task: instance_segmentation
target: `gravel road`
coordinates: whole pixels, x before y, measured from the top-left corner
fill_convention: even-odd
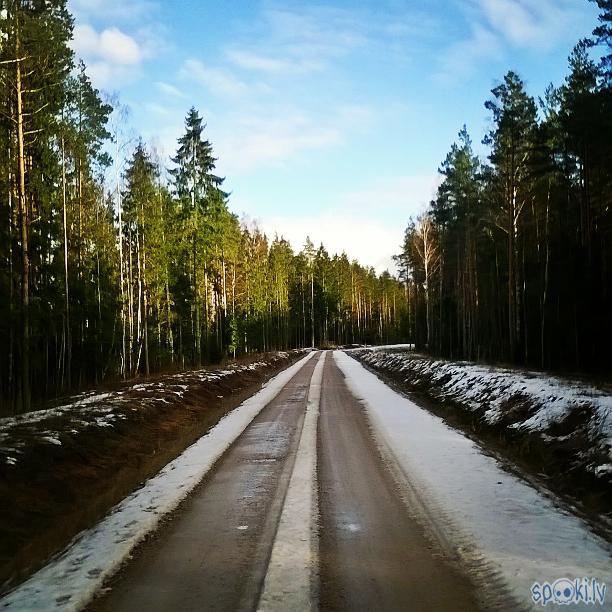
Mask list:
[[[94,610],[122,611],[213,610],[241,611],[246,610],[479,610],[479,602],[470,582],[441,552],[413,518],[373,440],[364,408],[351,394],[331,353],[321,352],[303,366],[270,404],[259,414],[177,512],[161,529],[142,546],[90,607]],[[305,519],[311,536],[306,548],[276,541],[283,534],[304,526]],[[285,503],[306,491],[313,499],[311,518],[289,507],[282,511]],[[299,453],[315,467],[309,478],[307,469],[294,484],[292,474]],[[313,410],[314,434],[301,436],[307,410]],[[271,557],[292,570],[270,572]],[[310,585],[310,593],[296,593],[295,583]],[[264,588],[274,594],[262,598]]]

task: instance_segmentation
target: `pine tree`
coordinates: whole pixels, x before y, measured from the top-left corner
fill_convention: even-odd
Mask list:
[[[154,239],[152,230],[156,224],[155,220],[159,215],[156,167],[141,141],[137,146],[125,173],[125,191],[123,196],[124,208],[124,232],[129,247],[128,260],[131,281],[129,289],[130,301],[130,314],[129,362],[133,364],[133,373],[138,373],[144,361],[144,372],[147,376],[150,371],[149,348],[149,279],[150,275],[149,262],[151,248],[150,241]]]
[[[477,353],[477,331],[479,291],[477,257],[478,232],[482,215],[479,178],[480,166],[478,158],[473,154],[471,142],[465,125],[459,134],[459,142],[453,144],[439,171],[443,179],[432,205],[432,216],[440,238],[440,268],[438,297],[440,314],[438,340],[438,350],[442,351],[443,336],[448,337],[444,330],[458,325],[458,341],[462,347],[463,354],[472,357]],[[443,307],[441,296],[444,292],[454,293],[452,303],[447,302]]]
[[[86,73],[84,64],[80,61],[77,74],[68,78],[66,84],[66,99],[59,123],[58,146],[60,150],[62,171],[62,215],[64,255],[64,274],[66,354],[63,358],[62,378],[65,371],[68,387],[71,379],[72,325],[70,313],[70,303],[75,301],[79,358],[78,363],[83,364],[83,353],[91,348],[92,342],[87,339],[87,320],[96,321],[93,352],[103,361],[103,341],[101,297],[102,280],[100,276],[101,260],[100,249],[91,249],[87,247],[95,244],[92,240],[104,215],[102,202],[103,196],[99,188],[105,170],[111,163],[110,157],[102,148],[111,136],[106,127],[113,107],[102,102],[99,91],[94,88]],[[71,250],[75,252],[75,274],[72,299],[70,288],[69,255]],[[95,287],[90,287],[89,278],[95,278]],[[99,369],[96,365],[96,376]]]
[[[598,5],[600,10],[600,14],[598,18],[599,24],[593,31],[593,38],[588,42],[592,45],[599,45],[604,48],[600,66],[601,74],[605,86],[609,88],[612,87],[612,0],[590,0]]]
[[[315,329],[314,325],[315,321],[314,306],[314,268],[316,253],[314,245],[308,236],[307,236],[303,251],[307,264],[310,291],[309,292],[310,324],[310,337],[311,339],[310,345],[313,349],[315,345]]]
[[[72,20],[66,8],[66,0],[50,0],[46,2],[26,2],[22,0],[8,0],[0,4],[3,20],[3,38],[0,65],[3,83],[9,95],[5,102],[9,121],[7,130],[10,147],[10,188],[15,208],[15,218],[18,225],[15,239],[20,255],[20,274],[19,283],[21,295],[20,314],[21,339],[20,396],[19,404],[25,409],[29,409],[31,398],[31,370],[32,338],[39,335],[31,333],[38,323],[32,316],[31,293],[33,271],[31,267],[32,259],[36,260],[43,243],[38,236],[32,236],[31,219],[49,202],[44,202],[46,182],[42,174],[51,160],[42,158],[49,150],[48,142],[53,132],[54,119],[62,105],[65,79],[72,64],[72,53],[68,45],[72,32]],[[47,163],[37,164],[34,160]]]
[[[485,106],[492,114],[494,126],[483,142],[493,147],[490,158],[496,169],[497,197],[499,209],[492,211],[498,226],[507,236],[507,260],[508,328],[509,354],[513,359],[517,357],[521,333],[522,286],[519,265],[519,246],[521,227],[521,217],[529,199],[529,186],[530,158],[536,121],[536,108],[534,100],[526,94],[523,82],[514,72],[510,71],[505,75],[503,83],[492,90],[494,99],[486,102]]]

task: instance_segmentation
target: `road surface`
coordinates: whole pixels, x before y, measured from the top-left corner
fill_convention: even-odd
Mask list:
[[[94,602],[90,609],[114,611],[223,610],[477,610],[481,606],[470,581],[445,556],[414,519],[375,444],[362,406],[351,394],[331,353],[320,353],[308,361],[247,428],[174,516],[138,550],[132,559]]]

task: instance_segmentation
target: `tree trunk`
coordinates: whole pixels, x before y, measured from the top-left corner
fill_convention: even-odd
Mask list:
[[[124,379],[126,378],[127,366],[126,335],[126,304],[124,270],[124,263],[123,244],[124,240],[122,218],[122,200],[120,184],[119,167],[119,137],[116,133],[115,138],[116,147],[115,154],[115,172],[119,233],[119,253],[120,275],[121,316],[122,328],[122,343],[121,366],[121,373]]]
[[[30,377],[30,346],[29,279],[30,271],[29,248],[29,218],[26,197],[25,174],[24,123],[22,77],[19,24],[17,24],[15,38],[16,78],[17,143],[18,149],[17,179],[21,238],[21,287],[22,309],[21,394],[21,408],[25,411],[30,409],[31,400]]]
[[[548,364],[546,347],[547,321],[548,293],[550,254],[550,239],[549,234],[550,212],[550,181],[549,179],[546,207],[545,230],[545,260],[541,315],[540,345],[541,359],[540,363],[543,370]]]
[[[142,249],[142,268],[143,306],[143,323],[144,341],[145,363],[145,374],[148,378],[150,374],[148,330],[149,325],[148,316],[149,305],[146,260],[146,237],[144,227],[144,209],[143,212]]]
[[[64,255],[64,278],[65,308],[65,364],[62,375],[62,387],[64,384],[64,373],[67,386],[70,387],[71,383],[71,351],[72,347],[71,342],[70,305],[69,292],[69,273],[67,225],[67,208],[66,185],[65,145],[64,139],[62,136],[62,204]]]
[[[315,345],[315,341],[314,308],[314,274],[315,273],[311,272],[311,346],[314,350]]]

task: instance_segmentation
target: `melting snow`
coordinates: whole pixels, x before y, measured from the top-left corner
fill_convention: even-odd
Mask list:
[[[160,393],[172,394],[181,399],[189,389],[196,387],[207,381],[217,381],[236,373],[252,371],[268,366],[270,362],[259,361],[248,364],[233,364],[220,370],[202,370],[180,373],[164,377],[161,381],[155,382],[134,384],[121,391],[99,393],[89,392],[75,396],[72,401],[53,408],[34,411],[13,417],[0,418],[0,453],[7,455],[14,452],[18,448],[40,442],[61,445],[61,441],[58,437],[59,432],[49,432],[48,427],[60,428],[62,432],[73,436],[90,427],[108,428],[113,426],[118,419],[124,420],[125,403],[130,401],[151,402],[171,404],[167,397],[159,397]],[[274,353],[276,359],[284,359],[289,355],[283,352]],[[138,396],[130,400],[129,393],[134,391],[138,392]],[[57,423],[58,418],[65,422],[60,427]],[[136,407],[131,407],[131,411],[138,411]]]
[[[261,390],[223,418],[216,426],[136,491],[119,504],[96,526],[79,534],[70,546],[44,567],[0,601],[1,610],[79,610],[89,602],[107,577],[111,576],[146,534],[155,529],[161,517],[175,509],[179,503],[198,483],[230,445],[244,430],[261,410],[278,394],[283,387],[315,353],[310,353],[266,383]]]
[[[587,409],[589,430],[594,444],[592,451],[602,448],[612,452],[612,392],[575,381],[568,380],[537,372],[522,372],[517,370],[481,366],[470,363],[433,360],[410,352],[387,352],[380,350],[357,353],[366,364],[391,372],[410,374],[411,380],[423,380],[428,382],[440,397],[449,398],[474,411],[482,414],[482,419],[491,424],[497,424],[508,417],[508,401],[526,401],[533,409],[524,417],[509,425],[509,427],[540,433],[544,439],[550,440],[554,437],[546,433],[551,426],[561,423],[576,408]],[[597,474],[603,474],[606,470],[599,469],[594,458],[590,469]],[[554,435],[555,440],[562,441],[564,436]]]
[[[480,569],[490,584],[498,584],[491,576],[499,576],[518,602],[528,607],[531,603],[529,590],[534,581],[553,581],[558,578],[592,576],[611,585],[612,581],[611,546],[591,533],[581,520],[561,510],[535,489],[504,470],[494,458],[487,456],[468,438],[447,426],[443,421],[394,391],[348,355],[335,351],[334,357],[345,376],[350,389],[363,402],[382,450],[392,457],[424,506],[426,515],[436,517],[436,525],[455,548],[461,552],[467,564]],[[608,602],[602,609],[612,609],[612,602]]]

